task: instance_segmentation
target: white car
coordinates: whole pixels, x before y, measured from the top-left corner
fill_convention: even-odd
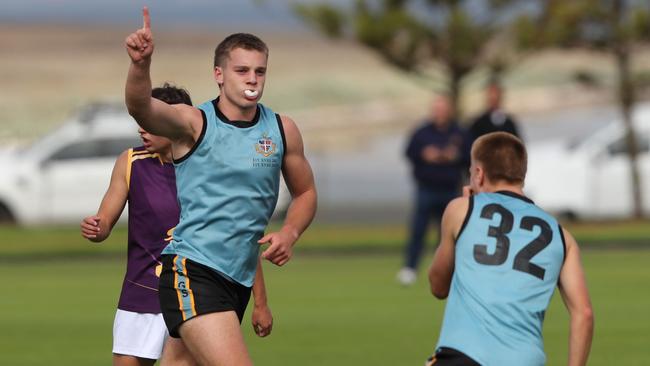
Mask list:
[[[550,212],[569,218],[617,218],[630,217],[633,213],[633,199],[629,159],[626,150],[624,124],[619,120],[614,120],[602,128],[587,134],[581,140],[558,139],[528,144],[528,170],[524,192],[541,207]],[[650,213],[650,190],[646,188],[650,185],[650,104],[637,106],[633,115],[639,150],[638,166],[641,179],[642,205],[644,213]]]
[[[3,169],[0,179],[0,223],[17,223],[23,225],[58,224],[77,224],[84,217],[95,213],[109,184],[112,170],[117,156],[127,148],[142,145],[137,132],[138,126],[126,112],[124,107],[106,104],[95,104],[87,107],[83,111],[56,130],[26,147],[0,151],[0,159]],[[290,201],[290,195],[282,182],[278,202],[274,216],[280,216],[285,212]]]

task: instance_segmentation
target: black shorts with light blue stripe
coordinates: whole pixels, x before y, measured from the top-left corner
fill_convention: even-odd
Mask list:
[[[159,296],[161,308],[165,322],[171,336],[179,339],[179,328],[183,322],[199,315],[215,312],[234,311],[241,322],[251,295],[251,288],[233,281],[211,268],[188,259],[177,255],[162,255],[162,261],[163,265],[159,285]]]
[[[463,353],[457,350],[450,348],[444,347],[440,347],[433,356],[428,358],[425,364],[427,366],[481,366],[481,365]]]

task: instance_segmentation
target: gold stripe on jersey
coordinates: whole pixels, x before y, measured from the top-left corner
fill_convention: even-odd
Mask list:
[[[157,158],[158,156],[158,154],[153,154],[150,153],[146,154],[141,154],[133,156],[133,161],[138,160],[150,158]]]
[[[126,178],[127,190],[130,189],[130,180],[131,176],[132,164],[134,152],[133,147],[128,150],[127,156],[128,154],[127,161],[126,174]]]
[[[148,150],[141,150],[137,151],[134,151],[133,153],[134,155],[151,154]]]
[[[162,166],[163,164],[164,166],[164,161],[163,161],[161,156],[157,153],[151,153],[147,151],[144,151],[144,153],[141,153],[137,155],[134,154],[133,160],[137,160],[149,158],[157,158]]]
[[[127,281],[133,284],[134,285],[151,290],[157,292],[160,291],[156,288],[155,288],[138,283],[127,279]]]
[[[127,189],[130,189],[130,182],[133,162],[137,160],[152,158],[157,158],[160,162],[162,166],[164,163],[159,153],[152,153],[146,150],[136,151],[131,147],[128,151],[128,156],[126,172],[126,177]]]

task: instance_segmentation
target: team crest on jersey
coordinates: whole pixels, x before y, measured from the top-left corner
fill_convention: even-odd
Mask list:
[[[260,137],[255,145],[256,152],[266,157],[267,157],[275,153],[277,146],[267,134],[264,134],[261,138]]]

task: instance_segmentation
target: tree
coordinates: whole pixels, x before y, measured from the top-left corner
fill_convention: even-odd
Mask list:
[[[492,0],[485,3],[481,9],[471,8],[477,1],[457,0],[430,0],[426,1],[388,0],[375,1],[357,0],[354,6],[347,9],[339,8],[326,4],[298,5],[294,8],[300,17],[330,38],[351,38],[377,52],[391,65],[402,71],[415,76],[416,80],[432,85],[436,84],[437,78],[430,71],[433,61],[445,67],[445,82],[454,110],[458,113],[463,79],[478,66],[490,63],[486,50],[499,31],[502,20],[499,14],[504,8],[518,2],[513,0]]]
[[[642,87],[641,82],[646,79],[633,77],[630,63],[633,47],[638,43],[650,41],[650,4],[645,0],[574,0],[570,1],[554,0],[539,1],[541,11],[536,14],[523,14],[515,21],[519,47],[525,49],[551,47],[574,48],[583,48],[600,51],[611,55],[615,64],[617,79],[616,92],[626,133],[626,143],[629,157],[631,177],[632,178],[634,217],[643,216],[641,181],[637,165],[638,143],[632,118],[632,111],[637,98],[637,92]]]

